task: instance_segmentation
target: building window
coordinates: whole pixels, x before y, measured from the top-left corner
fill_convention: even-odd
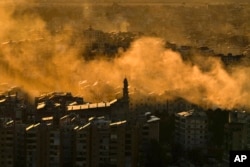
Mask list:
[[[110,138],[112,139],[110,140],[117,140],[118,136],[117,138],[117,134],[111,134]]]

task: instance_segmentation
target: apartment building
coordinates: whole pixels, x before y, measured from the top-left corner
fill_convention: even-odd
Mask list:
[[[46,126],[39,123],[35,124],[33,124],[26,127],[25,141],[26,145],[25,152],[26,150],[25,156],[26,154],[26,167],[43,167],[48,166],[48,160],[46,154],[47,146],[47,140],[44,140],[48,137],[47,136]]]
[[[74,131],[75,125],[73,124],[68,122],[67,124],[60,125],[60,127],[58,127],[58,131],[60,132],[60,148],[59,152],[60,158],[60,165],[61,167],[65,167],[72,166],[72,164],[75,164],[76,159],[75,159],[77,152],[76,148],[78,148],[75,143],[77,139],[77,138],[75,135],[75,129]],[[76,164],[75,166],[77,166]]]
[[[11,121],[5,122],[1,125],[0,130],[0,162],[1,166],[9,167],[13,167],[14,166],[15,156],[14,152],[15,148],[13,144],[15,139],[14,122],[12,119]]]
[[[230,150],[241,150],[250,147],[250,114],[244,111],[231,111],[229,114],[229,119],[227,124],[225,125],[224,130],[224,139],[226,146],[227,149]]]
[[[208,123],[207,116],[205,112],[201,111],[189,110],[190,111],[186,111],[180,112],[175,114],[175,139],[176,143],[180,144],[185,150],[188,150],[198,148],[203,148],[206,146],[208,138],[208,128],[207,130]]]
[[[106,119],[103,117],[99,117],[90,121],[92,125],[91,128],[91,152],[90,157],[91,155],[91,166],[95,167],[109,164],[109,154],[110,136],[110,125],[111,121]]]
[[[48,153],[47,151],[48,159],[48,165],[52,167],[59,167],[61,166],[60,162],[61,154],[60,156],[61,150],[61,134],[59,129],[54,127],[49,127],[48,132]]]
[[[223,160],[226,166],[227,165],[229,164],[229,152],[233,150],[249,150],[250,148],[250,114],[245,111],[232,111],[229,113],[228,122],[224,127],[224,151]]]
[[[35,167],[49,167],[64,166],[88,167],[111,166],[123,167],[132,166],[137,166],[140,157],[143,152],[140,148],[145,148],[151,139],[159,140],[159,118],[151,115],[144,115],[142,119],[132,121],[125,120],[113,122],[109,119],[104,117],[92,117],[85,121],[85,119],[77,118],[73,116],[67,115],[59,119],[59,124],[54,124],[53,118],[49,117],[42,118],[41,122],[28,125],[22,124],[15,124],[14,120],[3,124],[0,129],[1,133],[0,134],[0,162],[8,167],[18,166]]]
[[[124,167],[126,159],[125,153],[126,149],[125,144],[126,144],[125,140],[126,130],[126,120],[122,121],[116,122],[110,124],[110,144],[109,148],[110,164],[114,166],[120,167]]]
[[[75,166],[78,167],[89,167],[91,162],[91,137],[90,139],[91,131],[91,124],[89,123],[86,124],[81,126],[76,126],[74,127],[75,133],[75,158],[74,156]]]

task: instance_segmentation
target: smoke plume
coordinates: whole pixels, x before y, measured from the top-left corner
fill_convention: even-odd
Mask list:
[[[46,22],[37,14],[27,15],[13,15],[13,13],[17,14],[15,7],[10,7],[0,10],[1,24],[5,26],[0,26],[0,38],[2,42],[0,53],[1,58],[0,61],[1,83],[7,83],[11,86],[20,86],[32,96],[36,96],[40,93],[54,91],[69,91],[76,95],[83,96],[86,101],[106,101],[121,96],[123,77],[127,77],[130,87],[131,96],[135,97],[140,94],[148,95],[153,93],[164,100],[170,98],[181,97],[191,102],[204,106],[210,106],[215,105],[220,107],[229,109],[234,107],[243,106],[249,107],[249,93],[250,89],[248,82],[248,78],[250,70],[247,68],[238,68],[229,73],[224,69],[219,60],[215,58],[200,58],[207,70],[203,71],[200,66],[183,61],[179,53],[175,52],[164,47],[165,41],[159,38],[147,37],[143,37],[133,42],[128,50],[110,61],[100,57],[91,61],[85,61],[80,54],[83,48],[81,36],[76,36],[70,25],[65,25],[61,28],[63,33],[51,33]],[[91,13],[85,13],[86,16]]]

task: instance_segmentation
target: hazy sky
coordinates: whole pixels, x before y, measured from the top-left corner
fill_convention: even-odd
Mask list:
[[[184,3],[198,2],[203,3],[215,3],[224,2],[228,2],[233,3],[231,2],[240,3],[249,3],[249,0],[94,0],[94,2],[153,2],[151,3],[156,2],[172,2],[179,3],[177,2]]]

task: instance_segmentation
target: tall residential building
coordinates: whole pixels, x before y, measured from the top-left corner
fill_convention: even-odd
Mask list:
[[[243,123],[237,122],[233,122],[235,123],[230,123],[225,125],[224,132],[224,137],[225,147],[228,152],[231,150],[242,150],[247,149],[247,128],[245,124]]]
[[[61,158],[61,133],[59,129],[55,127],[49,127],[48,130],[48,149],[47,153],[48,157],[48,165],[51,166],[55,167],[59,167],[61,166],[60,162]]]
[[[14,122],[13,120],[10,121],[2,124],[0,128],[0,162],[1,166],[9,167],[13,167],[14,165],[15,156],[14,151],[15,148],[13,144],[15,139]]]
[[[250,148],[250,115],[244,111],[231,111],[229,114],[229,118],[228,122],[225,126],[224,131],[225,132],[224,136],[224,140],[226,145],[226,149],[229,150],[240,150]]]
[[[175,139],[176,143],[180,144],[185,150],[188,150],[198,148],[203,148],[206,146],[208,137],[208,123],[207,118],[208,120],[206,113],[202,111],[198,111],[190,110],[191,111],[186,111],[180,112],[175,114]]]
[[[91,127],[91,155],[91,166],[95,167],[109,164],[109,154],[110,136],[110,127],[109,127],[111,122],[110,120],[104,119],[101,117],[91,121],[92,126]]]
[[[26,166],[26,127],[28,127],[24,124],[15,122],[15,139],[13,144],[15,148],[15,165],[13,165],[17,167],[20,166]]]
[[[91,148],[92,148],[90,143],[91,141],[91,124],[89,123],[86,124],[81,126],[76,126],[74,127],[75,133],[75,144],[74,163],[76,167],[87,167],[91,166]]]
[[[25,131],[26,125],[19,122],[17,121],[11,120],[7,122],[2,122],[0,126],[0,166],[12,167],[15,166],[27,166],[26,163],[26,147],[27,149],[26,140],[26,135]]]
[[[244,111],[231,111],[229,114],[229,119],[227,124],[225,125],[224,130],[224,154],[223,159],[226,164],[230,163],[229,162],[229,152],[233,150],[249,150],[250,148],[250,114]]]
[[[74,129],[75,125],[68,123],[70,124],[66,124],[59,126],[61,127],[57,129],[60,131],[60,166],[62,167],[75,166],[71,164],[75,164],[75,156],[77,153],[76,147],[77,148],[79,148],[75,146],[75,141],[76,143],[77,138],[75,135],[75,131]]]
[[[39,123],[35,124],[33,124],[29,126],[26,127],[26,135],[25,133],[26,139],[25,141],[26,145],[26,167],[44,167],[48,166],[48,161],[46,152],[48,144],[47,137],[47,133],[46,126]]]
[[[110,165],[116,166],[119,167],[125,167],[126,157],[125,151],[126,153],[126,148],[125,144],[126,144],[125,140],[126,130],[126,120],[118,122],[115,122],[110,124],[110,142],[109,149]]]

